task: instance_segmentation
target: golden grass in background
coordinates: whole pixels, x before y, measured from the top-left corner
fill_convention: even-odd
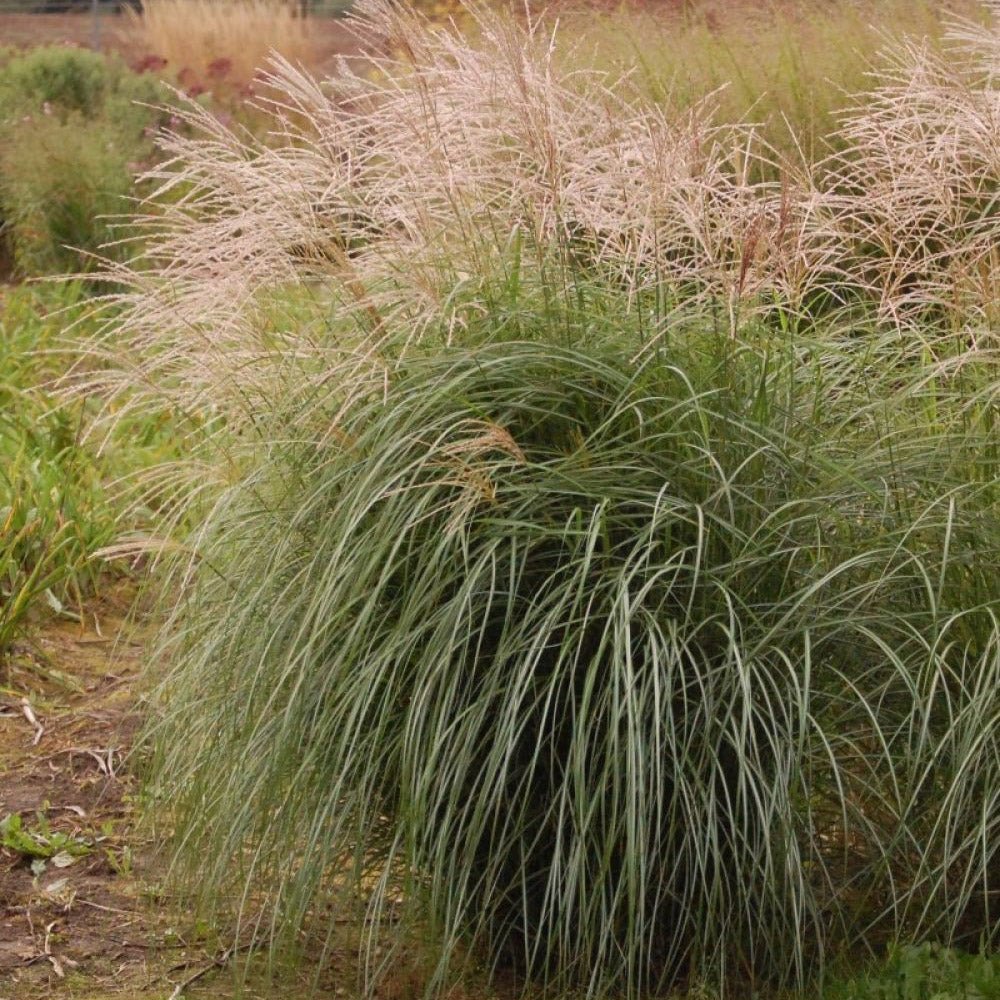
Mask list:
[[[758,122],[762,136],[778,151],[815,161],[828,152],[838,113],[873,85],[872,74],[887,68],[886,48],[901,37],[922,37],[931,52],[939,51],[946,24],[956,16],[983,21],[987,9],[975,0],[876,0],[872,3],[823,4],[812,0],[790,0],[782,3],[706,2],[601,5],[592,3],[530,3],[531,15],[559,23],[556,41],[564,65],[607,70],[612,78],[625,77],[656,102],[681,110],[711,96],[719,122]],[[322,74],[331,68],[329,46],[318,41],[333,22],[326,16],[302,16],[298,5],[281,0],[149,0],[142,15],[133,15],[132,25],[147,56],[166,60],[165,72],[188,90],[245,89],[272,51]],[[418,0],[407,5],[436,22],[458,21],[475,45],[476,28],[456,0]],[[493,4],[522,14],[526,6],[516,0]]]
[[[592,6],[553,7],[561,26],[558,38],[566,60],[589,69],[599,67],[629,79],[656,102],[679,108],[692,106],[711,94],[717,122],[760,122],[764,138],[783,153],[800,150],[810,162],[822,156],[836,130],[836,114],[878,82],[870,75],[887,65],[886,48],[901,37],[922,37],[931,52],[939,51],[947,24],[957,16],[982,21],[989,15],[983,5],[972,0],[877,0],[871,3],[818,3],[813,0],[795,0],[783,3],[705,3],[626,5],[596,11]]]
[[[188,89],[195,86],[213,90],[221,84],[238,88],[247,86],[273,50],[296,64],[315,65],[317,48],[308,20],[300,16],[295,5],[279,0],[146,0],[142,15],[131,15],[146,53],[166,61],[165,71]]]

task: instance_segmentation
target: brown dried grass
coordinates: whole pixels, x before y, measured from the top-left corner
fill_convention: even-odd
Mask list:
[[[285,0],[147,0],[140,15],[131,14],[136,33],[148,54],[166,61],[166,69],[186,87],[211,89],[222,83],[246,89],[273,52],[292,62],[313,65],[317,57],[316,38],[307,20],[297,14],[295,5]]]
[[[568,69],[552,26],[471,7],[478,43],[396,6],[363,6],[360,28],[386,56],[371,55],[375,73],[344,72],[322,84],[284,59],[275,60],[268,83],[281,98],[261,104],[272,124],[266,141],[226,126],[195,104],[184,115],[186,131],[163,140],[168,161],[151,175],[166,210],[149,218],[148,245],[154,268],[115,270],[108,277],[130,289],[115,300],[124,310],[113,328],[113,365],[96,379],[137,406],[143,384],[248,422],[287,373],[287,358],[311,358],[280,391],[311,392],[315,384],[354,384],[365,393],[384,376],[383,341],[456,340],[516,284],[519,295],[545,298],[549,310],[573,310],[584,285],[613,289],[625,317],[657,305],[642,346],[648,346],[684,316],[707,315],[734,334],[754,314],[796,324],[846,305],[922,338],[942,322],[949,329],[975,327],[969,341],[981,342],[997,313],[1000,178],[997,32],[968,21],[954,26],[947,59],[916,43],[896,48],[892,73],[860,99],[841,125],[842,152],[820,163],[774,153],[750,125],[719,125],[710,99],[679,112],[602,70]],[[294,288],[319,307],[308,320],[300,313],[275,332],[273,304]]]

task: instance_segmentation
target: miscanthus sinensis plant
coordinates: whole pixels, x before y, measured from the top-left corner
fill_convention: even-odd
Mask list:
[[[434,951],[427,990],[441,989],[467,956],[555,987],[641,995],[687,980],[800,984],[833,952],[910,937],[992,941],[997,873],[1000,681],[994,284],[948,298],[941,290],[994,262],[982,249],[996,218],[984,159],[963,211],[944,216],[914,178],[911,227],[892,183],[955,106],[995,102],[991,32],[970,29],[924,132],[913,132],[926,64],[919,49],[900,56],[901,74],[846,119],[858,156],[787,168],[783,182],[762,182],[753,128],[715,126],[697,109],[680,114],[553,55],[557,38],[541,26],[474,9],[476,44],[393,7],[369,6],[361,26],[384,43],[373,72],[320,83],[281,63],[272,77],[274,134],[264,144],[190,108],[195,137],[167,136],[169,161],[157,174],[166,208],[148,219],[149,267],[113,270],[116,311],[76,387],[106,396],[112,419],[146,405],[170,406],[192,426],[192,457],[146,481],[163,510],[163,531],[194,523],[183,544],[163,548],[172,610],[163,631],[150,738],[152,783],[168,808],[179,867],[208,904],[237,881],[245,921],[288,948],[328,902],[344,906],[365,930],[358,965],[369,988],[395,959],[391,943],[418,932]],[[911,169],[963,184],[958,165],[981,153],[978,118]]]
[[[883,320],[918,329],[930,323],[952,329],[973,320],[996,330],[1000,275],[1000,32],[968,24],[956,24],[949,33],[950,45],[943,54],[933,54],[917,39],[900,48],[882,72],[878,87],[846,120],[842,133],[847,152],[831,161],[824,183],[833,194],[834,215],[851,253],[844,269],[873,297]],[[991,4],[994,17],[1000,15],[1000,6]]]

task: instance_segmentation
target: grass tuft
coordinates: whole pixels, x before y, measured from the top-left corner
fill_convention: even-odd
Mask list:
[[[204,572],[168,631],[155,781],[175,793],[174,814],[191,877],[211,895],[235,876],[267,894],[276,935],[287,945],[319,900],[345,883],[366,902],[373,947],[390,921],[426,920],[440,949],[439,986],[460,946],[557,986],[639,994],[686,978],[802,982],[821,953],[905,933],[956,936],[971,918],[982,933],[998,812],[983,802],[1000,762],[992,736],[1000,669],[994,583],[986,569],[1000,533],[981,486],[947,482],[935,440],[896,442],[900,457],[870,448],[852,461],[797,420],[828,387],[790,385],[800,373],[747,352],[730,358],[710,336],[635,368],[616,345],[563,350],[546,344],[506,343],[411,360],[393,375],[388,404],[376,393],[353,405],[334,442],[285,442],[218,504],[199,542]],[[368,952],[371,976],[387,966]]]

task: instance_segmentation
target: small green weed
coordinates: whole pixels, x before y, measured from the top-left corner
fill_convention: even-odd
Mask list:
[[[37,813],[35,824],[29,828],[25,826],[20,815],[13,812],[0,821],[0,846],[12,851],[26,859],[46,861],[51,860],[58,868],[72,863],[76,859],[92,852],[92,845],[84,839],[58,831],[53,831],[44,813]]]
[[[864,977],[835,984],[822,993],[823,1000],[1000,1000],[1000,956],[970,955],[934,944],[923,944],[901,948],[892,953],[883,968]]]

